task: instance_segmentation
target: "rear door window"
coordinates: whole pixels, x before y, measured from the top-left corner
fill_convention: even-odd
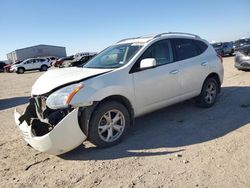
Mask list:
[[[32,63],[33,62],[34,63],[38,63],[39,62],[38,59],[33,59]]]
[[[29,60],[24,63],[25,64],[31,64],[32,62],[32,60]]]
[[[196,56],[200,54],[199,53],[198,49],[195,44],[195,42],[191,39],[172,39],[174,46],[176,58],[177,61],[179,61],[191,58]]]

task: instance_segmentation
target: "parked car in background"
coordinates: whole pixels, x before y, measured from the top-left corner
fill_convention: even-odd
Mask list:
[[[77,53],[74,55],[74,59],[78,60],[85,56],[89,56],[92,55],[93,56],[97,54],[96,52],[79,52],[81,53]]]
[[[245,45],[241,47],[240,47],[238,52],[236,53],[235,60],[235,67],[239,70],[250,70],[250,45]]]
[[[13,68],[12,71],[10,70],[12,65],[15,65],[20,63],[23,61],[17,61],[14,63],[8,64],[4,66],[4,72],[13,72]]]
[[[52,63],[53,66],[56,67],[60,67],[63,63],[67,61],[71,61],[74,60],[74,56],[73,55],[71,56],[60,58]]]
[[[30,58],[18,64],[15,64],[11,66],[10,71],[13,71],[19,74],[21,74],[25,72],[26,71],[36,70],[45,71],[50,67],[50,63],[48,59],[44,58]]]
[[[4,70],[5,65],[6,67],[6,63],[2,61],[0,61],[0,72],[3,72]]]
[[[173,104],[189,99],[194,98],[197,105],[207,108],[214,105],[221,88],[224,72],[222,63],[220,58],[211,45],[205,40],[196,35],[186,33],[170,32],[152,36],[124,39],[102,51],[81,68],[75,67],[51,70],[43,74],[35,83],[32,88],[30,103],[22,116],[16,109],[14,114],[16,124],[21,131],[26,142],[31,146],[39,151],[57,155],[70,151],[78,146],[87,139],[98,147],[107,147],[119,143],[126,135],[135,118],[142,115]]]
[[[50,66],[52,66],[52,65],[58,58],[54,56],[47,56],[49,57],[42,57],[44,58],[48,58],[46,59],[50,62]]]
[[[234,49],[233,42],[219,42],[217,43],[213,43],[212,45],[217,53],[223,57],[223,56],[228,55],[232,56],[234,53]]]
[[[98,53],[85,52],[83,56],[83,54],[80,56],[75,57],[75,59],[71,61],[65,62],[60,66],[62,67],[69,67],[78,66],[78,67],[82,66],[95,56]]]
[[[250,38],[242,38],[240,39],[235,41],[234,43],[234,47],[235,51],[237,51],[242,47],[245,45],[250,45]]]

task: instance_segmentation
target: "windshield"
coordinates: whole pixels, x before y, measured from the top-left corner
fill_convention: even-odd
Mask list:
[[[121,44],[112,46],[106,49],[99,54],[88,62],[88,63],[84,65],[84,67],[89,68],[118,68],[124,65],[129,62],[130,59],[140,50],[143,45],[144,44],[125,43],[127,44]]]
[[[19,61],[14,63],[12,64],[14,65],[19,64],[23,61]]]

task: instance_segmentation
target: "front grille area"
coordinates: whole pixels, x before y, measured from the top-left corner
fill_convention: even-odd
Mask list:
[[[70,107],[68,108],[63,109],[59,109],[53,110],[46,106],[46,101],[48,97],[49,96],[34,96],[35,101],[36,113],[41,122],[43,122],[47,123],[53,127],[54,126],[58,123],[69,113],[74,109]]]
[[[40,117],[43,119],[47,118],[48,112],[46,111],[50,110],[46,107],[46,103],[47,97],[45,96],[35,96],[37,97],[33,97],[35,98],[36,110]]]

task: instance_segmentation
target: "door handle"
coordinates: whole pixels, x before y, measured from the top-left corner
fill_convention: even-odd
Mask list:
[[[207,66],[208,63],[207,62],[203,62],[202,61],[201,66]]]
[[[180,71],[177,70],[173,70],[168,73],[172,74],[176,74]]]

